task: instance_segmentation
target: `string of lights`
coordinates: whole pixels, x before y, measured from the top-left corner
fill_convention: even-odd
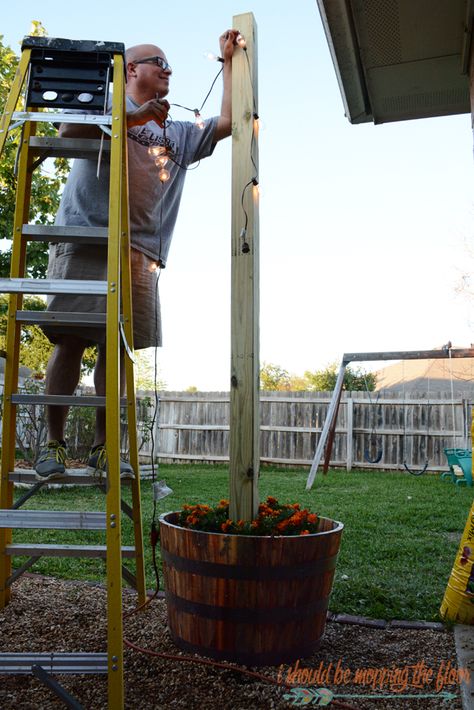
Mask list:
[[[167,182],[170,178],[170,173],[166,166],[169,160],[182,169],[187,170],[194,170],[199,166],[199,162],[194,167],[189,167],[181,163],[177,159],[166,146],[166,127],[172,123],[172,119],[168,118],[163,127],[163,136],[165,145],[155,146],[151,146],[148,150],[150,155],[155,159],[155,163],[159,169],[158,176],[161,182]],[[256,135],[260,124],[260,120],[256,110],[255,101],[255,96],[253,96],[253,107],[254,129],[252,133],[252,138],[250,152],[250,158],[255,171],[255,174],[243,189],[241,202],[245,218],[245,225],[242,230],[243,238],[246,234],[248,225],[248,216],[244,204],[245,191],[252,185],[259,191],[258,170],[253,155]],[[213,90],[217,80],[224,68],[222,67],[214,78],[208,91],[204,99],[199,108],[191,108],[182,104],[176,103],[171,103],[170,105],[193,113],[195,117],[195,123],[198,128],[202,130],[206,125],[201,113],[207,101]],[[251,73],[245,38],[239,33],[236,39],[237,45],[244,50],[250,78]],[[223,58],[218,56],[211,52],[205,52],[205,58],[223,63]],[[247,242],[244,241],[242,248],[243,253],[247,253],[249,249]]]
[[[253,185],[254,192],[260,194],[258,168],[255,161],[254,156],[255,145],[256,139],[260,125],[260,119],[256,109],[255,94],[252,94],[252,113],[254,122],[251,140],[250,151],[250,160],[255,172],[252,177],[243,188],[241,196],[241,204],[244,215],[244,225],[241,230],[240,234],[241,242],[241,249],[242,253],[246,254],[250,252],[250,246],[247,239],[248,222],[249,218],[245,205],[245,195],[248,188]],[[244,50],[247,66],[249,79],[251,80],[251,68],[245,39],[240,33],[236,40],[237,44]]]

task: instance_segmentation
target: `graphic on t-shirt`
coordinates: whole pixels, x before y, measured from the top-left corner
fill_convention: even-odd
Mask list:
[[[174,156],[177,153],[175,141],[170,140],[168,136],[164,137],[157,134],[145,125],[146,126],[138,126],[127,129],[127,133],[128,137],[141,145],[146,147],[155,146],[161,146],[166,147],[168,155]]]

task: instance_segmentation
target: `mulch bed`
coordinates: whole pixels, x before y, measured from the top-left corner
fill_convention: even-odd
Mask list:
[[[421,697],[435,694],[438,674],[449,662],[454,669],[457,665],[453,633],[448,630],[388,628],[383,629],[328,621],[320,650],[311,657],[300,661],[299,667],[313,672],[312,688],[327,687],[337,695],[329,707],[354,708],[358,710],[417,709],[462,710],[458,682],[439,688],[456,696],[447,701],[442,697]],[[237,667],[226,669],[184,661],[186,655],[173,646],[166,628],[166,605],[164,600],[155,599],[142,611],[124,620],[125,637],[141,647],[174,655],[174,659],[154,658],[127,648],[125,652],[126,708],[143,710],[169,708],[236,710],[281,710],[295,706],[294,702],[283,698],[291,690],[239,672]],[[103,586],[79,582],[68,582],[26,574],[14,585],[11,603],[0,612],[0,652],[69,651],[104,652],[106,647],[106,595]],[[3,676],[0,683],[0,710],[47,710],[65,706],[35,678],[28,676]],[[88,710],[107,708],[107,676],[59,676],[60,683]],[[302,687],[301,679],[290,676],[295,666],[250,669],[270,679],[291,679],[295,687]],[[433,674],[419,677],[415,687],[415,665],[423,663]],[[372,685],[368,676],[362,683],[361,669],[373,669],[379,673]],[[329,673],[329,682],[319,683],[313,680],[318,668]],[[134,594],[125,591],[123,608],[133,610]],[[335,672],[339,662],[339,672],[345,672],[335,684]],[[385,683],[379,682],[382,669],[387,669]],[[364,697],[377,694],[387,696],[374,698]],[[360,680],[354,682],[358,668]]]

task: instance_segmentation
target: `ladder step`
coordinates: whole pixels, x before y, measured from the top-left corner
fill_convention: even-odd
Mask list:
[[[22,235],[27,237],[28,241],[38,241],[56,243],[75,242],[89,244],[107,244],[108,230],[106,227],[65,226],[49,225],[36,225],[24,224],[22,230]]]
[[[107,547],[104,545],[66,545],[13,543],[6,546],[6,553],[10,555],[58,557],[77,557],[106,558],[107,554]],[[131,546],[122,546],[122,557],[135,557],[135,548]]]
[[[51,652],[49,653],[0,653],[0,674],[30,674],[32,666],[38,665],[48,672],[59,674],[104,674],[108,673],[107,653],[61,653]]]
[[[99,139],[69,138],[45,137],[34,136],[30,138],[29,145],[31,154],[43,157],[64,157],[70,159],[74,158],[97,159],[102,144],[102,149],[104,153],[110,152],[110,141],[106,140],[103,142]]]
[[[11,397],[12,404],[22,405],[27,404],[37,404],[67,406],[81,406],[102,407],[106,406],[106,397],[102,396],[84,395],[56,395],[34,394],[13,394]],[[120,406],[124,407],[127,406],[127,400],[121,397]]]
[[[77,113],[65,114],[61,112],[49,112],[17,111],[12,114],[12,121],[26,121],[41,122],[68,123],[90,125],[112,125],[112,117],[107,114],[85,114]]]
[[[0,293],[22,293],[45,294],[71,294],[100,295],[106,295],[108,287],[107,281],[67,280],[57,280],[24,278],[2,278],[0,281]]]
[[[16,311],[16,321],[26,324],[32,324],[67,325],[104,325],[106,322],[106,313],[100,313],[63,312],[55,311],[25,311]]]
[[[47,482],[50,485],[63,484],[76,485],[93,485],[105,483],[105,479],[98,479],[95,475],[87,473],[87,469],[66,469],[66,473],[62,476]],[[31,469],[15,469],[15,471],[9,473],[9,481],[14,483],[33,484],[39,483],[34,471]],[[131,483],[131,479],[121,479],[121,487]]]
[[[8,509],[0,509],[0,528],[25,529],[65,529],[78,530],[82,529],[93,530],[105,530],[106,526],[106,513],[98,511],[68,511]]]

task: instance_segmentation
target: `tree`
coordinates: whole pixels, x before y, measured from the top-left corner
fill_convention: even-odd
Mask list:
[[[68,172],[68,163],[64,158],[54,159],[55,175],[51,175],[49,170],[44,165],[33,172],[31,194],[31,206],[29,218],[30,223],[43,224],[51,224],[59,204],[60,192]],[[14,174],[15,160],[21,138],[21,127],[12,131],[5,144],[0,160],[0,238],[12,239],[15,202],[16,178]],[[18,64],[18,58],[10,47],[3,44],[3,35],[0,35],[0,112],[3,112]],[[40,242],[30,242],[27,249],[27,275],[37,278],[44,277],[46,273],[48,254],[48,244]],[[0,277],[8,276],[12,248],[0,253]],[[51,124],[38,124],[38,135],[53,135],[57,132]],[[47,33],[40,22],[34,20],[30,34],[43,36]],[[17,108],[22,109],[21,103]]]
[[[290,390],[290,377],[289,373],[278,365],[264,362],[262,367],[260,370],[260,386],[262,390]]]
[[[166,384],[150,354],[149,350],[139,350],[134,353],[135,359],[135,368],[136,388],[143,391],[165,390]]]
[[[337,363],[332,363],[324,369],[312,372],[307,370],[303,375],[307,383],[307,389],[311,391],[331,391],[335,388],[339,367]],[[343,383],[343,389],[350,391],[374,391],[376,384],[376,374],[364,371],[361,367],[355,368],[347,367],[345,371]]]
[[[35,375],[40,375],[44,374],[53,346],[38,326],[34,325],[29,325],[21,328],[20,345],[20,356],[19,360],[20,364],[31,369]],[[6,294],[0,294],[0,348],[5,350],[6,344],[7,315],[9,296]],[[40,296],[32,295],[25,295],[23,299],[23,306],[25,310],[38,311],[46,310],[46,303]]]
[[[49,359],[54,347],[38,325],[28,325],[21,328],[19,364],[30,368],[36,376],[44,376]],[[5,349],[6,345],[7,315],[9,299],[8,294],[0,294],[0,349]],[[35,295],[25,295],[23,299],[23,310],[42,311],[46,310],[46,302],[42,297]],[[90,347],[85,350],[81,369],[84,374],[92,371],[96,360],[96,347]]]

